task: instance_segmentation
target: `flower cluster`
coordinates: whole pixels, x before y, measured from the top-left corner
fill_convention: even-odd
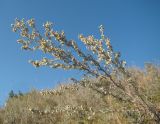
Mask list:
[[[55,90],[44,90],[40,91],[40,94],[44,95],[42,96],[51,95],[61,95],[63,93],[61,91]]]
[[[52,68],[74,69],[78,69],[84,71],[88,74],[95,75],[93,76],[107,75],[105,74],[110,75],[110,72],[113,67],[119,67],[124,68],[124,62],[123,62],[119,60],[120,54],[114,52],[109,39],[104,36],[104,30],[103,26],[100,26],[101,39],[97,39],[92,36],[85,37],[81,34],[79,37],[80,41],[82,41],[85,45],[88,50],[93,52],[94,55],[90,54],[86,54],[78,47],[77,43],[73,40],[67,40],[64,31],[59,32],[52,29],[53,23],[47,21],[47,22],[43,24],[43,26],[45,30],[44,37],[36,30],[35,20],[31,19],[25,22],[24,19],[20,20],[16,19],[14,24],[12,24],[12,28],[14,32],[20,31],[21,37],[22,38],[16,41],[21,44],[22,44],[22,49],[27,50],[31,50],[33,51],[38,49],[42,51],[47,54],[48,53],[52,55],[54,59],[50,60],[46,58],[39,61],[38,60],[34,61],[33,60],[29,61],[36,67],[44,66],[48,66]],[[77,53],[77,55],[74,54]]]
[[[55,89],[49,90],[44,90],[40,91],[40,95],[41,94],[45,96],[46,95],[60,95],[65,92],[65,90],[73,91],[77,91],[79,88],[79,86],[75,84],[71,84],[67,85],[61,85],[58,89],[54,90]]]
[[[87,108],[82,105],[78,106],[68,105],[64,105],[66,106],[60,106],[56,107],[52,110],[47,110],[49,109],[43,110],[42,110],[31,108],[27,109],[30,111],[34,114],[38,114],[42,115],[53,114],[53,115],[57,113],[66,113],[67,116],[73,116],[73,115],[81,113],[82,114],[83,112],[83,116],[87,116],[87,119],[90,120],[93,118],[94,118],[94,117],[96,113],[93,109],[92,107]]]

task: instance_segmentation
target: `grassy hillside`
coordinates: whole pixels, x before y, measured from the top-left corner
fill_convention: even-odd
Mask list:
[[[154,124],[155,122],[151,115],[145,114],[144,110],[139,107],[134,105],[129,102],[125,101],[125,96],[121,95],[119,91],[114,91],[115,95],[107,93],[107,89],[103,96],[101,92],[105,86],[106,90],[110,81],[106,79],[97,78],[95,79],[90,79],[86,78],[77,83],[73,83],[59,85],[57,88],[51,90],[37,91],[35,90],[23,95],[19,95],[15,97],[9,98],[7,102],[5,107],[0,111],[0,123],[9,124],[138,124]],[[128,69],[138,84],[138,90],[143,94],[145,99],[157,106],[157,110],[160,106],[160,68],[152,64],[148,64],[144,70],[136,68],[132,68]],[[117,94],[122,97],[115,97],[116,93]]]

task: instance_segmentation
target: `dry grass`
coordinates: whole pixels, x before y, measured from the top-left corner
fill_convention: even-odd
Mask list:
[[[70,84],[61,85],[53,90],[39,91],[32,91],[22,96],[15,97],[8,99],[8,100],[4,109],[0,111],[0,123],[9,124],[130,124],[134,123],[143,124],[155,124],[154,120],[148,115],[145,115],[142,111],[138,109],[133,105],[129,103],[116,98],[110,95],[103,95],[94,90],[87,85],[83,86],[79,84],[70,83]],[[138,83],[139,91],[141,91],[148,101],[154,103],[158,107],[160,107],[160,68],[154,65],[148,64],[145,70],[142,70],[137,68],[133,68],[129,69]],[[101,86],[107,85],[106,81],[98,79],[90,79],[85,81],[86,84],[93,84],[97,86],[101,84]],[[83,80],[81,82],[85,83]]]

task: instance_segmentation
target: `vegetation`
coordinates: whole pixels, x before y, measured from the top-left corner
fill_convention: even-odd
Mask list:
[[[160,122],[160,118],[159,105],[160,101],[159,97],[160,87],[160,66],[147,63],[144,70],[136,68],[128,68],[125,66],[126,62],[120,59],[120,52],[116,52],[114,51],[109,39],[104,34],[104,30],[103,26],[99,26],[100,32],[100,39],[97,39],[93,36],[86,37],[81,34],[79,37],[86,47],[85,52],[80,49],[75,41],[67,39],[64,31],[59,32],[52,29],[52,22],[47,22],[43,25],[45,30],[44,36],[40,34],[36,28],[34,19],[31,19],[25,22],[24,19],[20,20],[16,19],[14,24],[12,26],[14,32],[19,32],[22,38],[17,41],[22,44],[22,49],[33,51],[40,50],[49,57],[42,58],[41,60],[30,60],[30,63],[34,65],[35,67],[46,66],[53,68],[74,69],[80,70],[84,72],[84,78],[79,81],[73,78],[70,84],[63,85],[63,84],[56,88],[51,90],[37,91],[33,91],[27,94],[19,95],[16,97],[10,97],[3,111],[4,112],[3,117],[0,117],[4,124],[20,124],[18,123],[29,124],[36,123],[41,124],[45,123],[50,124],[62,123],[69,124],[113,124],[127,124],[131,123],[146,124],[155,124]]]
[[[48,90],[38,91],[32,91],[22,96],[18,95],[18,97],[9,98],[4,109],[0,113],[0,122],[6,124],[47,124],[64,124],[62,123],[69,124],[132,124],[136,123],[141,124],[152,124],[156,123],[154,117],[146,113],[140,105],[135,106],[135,105],[125,101],[120,98],[118,99],[116,95],[120,95],[118,91],[115,90],[115,96],[111,95],[103,95],[100,93],[102,89],[101,86],[108,87],[109,80],[105,79],[98,78],[94,79],[89,79],[85,78],[78,83],[74,83],[72,82],[68,84],[62,84],[56,88]],[[133,74],[135,79],[138,83],[138,87],[141,91],[147,100],[157,106],[160,106],[160,68],[155,66],[151,64],[147,64],[145,70],[143,70],[136,68],[129,68],[130,72]],[[98,91],[94,90],[90,85],[97,87]],[[120,96],[123,98],[125,96]]]

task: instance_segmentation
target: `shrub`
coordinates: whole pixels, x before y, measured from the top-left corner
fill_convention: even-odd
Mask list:
[[[43,58],[40,60],[30,60],[30,62],[36,67],[44,66],[48,66],[52,68],[62,68],[66,70],[71,69],[75,69],[83,71],[85,75],[89,75],[93,78],[99,79],[98,82],[87,81],[86,79],[81,81],[77,81],[76,79],[71,79],[75,82],[79,82],[80,85],[84,87],[88,86],[88,89],[91,89],[103,98],[105,99],[107,96],[112,102],[119,103],[117,102],[124,103],[124,105],[128,104],[127,110],[131,108],[137,111],[139,114],[135,112],[129,113],[136,118],[143,116],[155,120],[158,124],[160,121],[160,114],[157,106],[153,101],[146,98],[147,93],[144,87],[141,87],[138,79],[134,74],[134,70],[129,71],[125,66],[126,62],[120,59],[120,52],[116,52],[114,51],[109,39],[104,35],[104,30],[103,26],[99,26],[100,34],[100,39],[96,39],[93,35],[85,37],[83,34],[79,35],[79,39],[83,42],[86,48],[85,52],[80,49],[77,43],[73,40],[68,40],[63,30],[60,32],[53,30],[51,22],[46,22],[43,26],[45,30],[43,35],[40,34],[35,25],[34,19],[31,19],[25,22],[24,18],[23,20],[16,19],[14,24],[12,26],[13,32],[19,32],[21,37],[17,42],[22,44],[22,49],[27,50],[33,51],[40,50],[45,54],[49,54],[53,58]],[[138,73],[144,76],[143,72],[136,70]],[[145,120],[144,118],[139,120]]]
[[[138,123],[153,124],[155,123],[154,118],[151,117],[142,110],[144,109],[134,105],[121,99],[118,99],[112,95],[103,95],[99,93],[101,90],[97,91],[90,87],[91,85],[101,89],[100,86],[107,87],[106,82],[109,82],[105,79],[97,78],[93,79],[89,79],[85,78],[78,83],[61,84],[56,88],[48,90],[35,91],[35,89],[29,93],[25,94],[22,96],[15,97],[8,100],[3,112],[5,124],[9,124],[13,123],[17,124],[21,123],[26,124],[30,123],[31,124],[36,124],[34,123],[42,124],[49,123],[54,124],[58,123],[63,124],[61,123],[70,124],[77,124],[81,123],[86,124],[113,124],[122,123],[127,124]],[[138,83],[139,88],[143,91],[143,93],[149,101],[159,106],[160,102],[159,100],[155,100],[155,98],[158,99],[159,95],[157,92],[159,92],[159,86],[160,88],[159,82],[160,72],[156,72],[157,76],[153,76],[154,71],[151,72],[146,70],[141,70],[137,68],[130,68],[129,70],[134,76],[134,77]],[[160,68],[156,67],[157,68],[151,70],[159,70]],[[118,94],[118,91],[115,91],[115,94]]]

